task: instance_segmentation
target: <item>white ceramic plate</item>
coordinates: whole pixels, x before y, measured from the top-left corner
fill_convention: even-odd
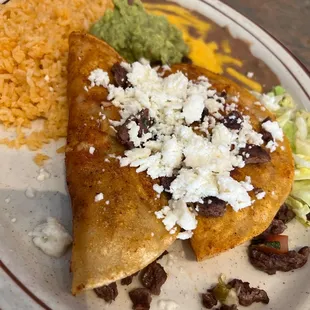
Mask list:
[[[55,309],[59,310],[72,309],[119,309],[126,310],[132,308],[126,291],[139,285],[135,281],[129,288],[119,286],[119,296],[114,304],[106,305],[104,301],[96,297],[92,291],[74,298],[70,293],[71,277],[69,271],[70,253],[60,259],[52,259],[33,246],[31,239],[28,234],[37,224],[45,220],[47,216],[54,216],[71,231],[71,213],[69,200],[65,184],[63,155],[56,154],[56,149],[64,144],[63,140],[48,146],[45,150],[52,159],[46,167],[53,177],[43,182],[37,181],[38,168],[32,161],[33,153],[26,150],[18,151],[0,147],[1,172],[0,177],[0,254],[2,270],[0,268],[0,308],[4,310],[19,309]],[[252,286],[259,286],[267,291],[270,297],[269,305],[255,304],[250,309],[292,309],[305,310],[310,309],[310,264],[294,272],[280,273],[270,276],[253,268],[247,261],[246,244],[202,263],[196,263],[187,243],[176,242],[170,250],[171,254],[160,260],[168,273],[168,280],[163,286],[161,296],[153,298],[151,309],[162,309],[159,305],[160,300],[172,300],[178,303],[180,310],[191,310],[202,309],[199,295],[216,282],[220,273],[224,273],[229,278],[240,278],[250,282]],[[178,0],[177,2],[189,9],[196,10],[222,26],[228,26],[232,34],[251,43],[252,53],[269,65],[278,76],[283,86],[287,88],[297,102],[305,108],[310,109],[310,77],[292,55],[267,33],[240,14],[218,0]],[[294,220],[289,226],[290,248],[310,244],[310,232]],[[30,199],[25,196],[27,185],[36,189],[36,198]],[[4,203],[7,196],[11,199],[10,203]],[[14,217],[16,222],[11,222]]]

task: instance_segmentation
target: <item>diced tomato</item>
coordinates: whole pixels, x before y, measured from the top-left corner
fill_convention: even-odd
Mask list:
[[[266,239],[264,244],[259,245],[260,249],[267,253],[284,254],[288,252],[288,236],[286,235],[269,235]],[[272,243],[279,243],[279,248],[274,247],[273,248]],[[270,245],[267,244],[269,243]]]

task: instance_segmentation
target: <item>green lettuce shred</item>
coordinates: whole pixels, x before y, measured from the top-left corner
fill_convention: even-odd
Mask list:
[[[294,155],[295,165],[295,175],[293,188],[286,202],[295,213],[298,220],[306,226],[310,226],[310,221],[308,220],[310,213],[310,112],[303,109],[299,109],[293,99],[282,86],[275,86],[272,91],[266,94],[254,94],[266,107],[276,115],[278,123],[289,140]]]

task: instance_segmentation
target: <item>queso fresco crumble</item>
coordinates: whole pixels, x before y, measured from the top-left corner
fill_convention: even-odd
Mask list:
[[[233,179],[229,173],[236,168],[241,168],[250,163],[262,163],[270,161],[270,153],[274,151],[283,140],[283,134],[277,122],[267,119],[262,122],[261,132],[255,131],[252,127],[249,116],[243,114],[237,110],[238,97],[229,98],[225,92],[219,93],[214,89],[207,78],[203,76],[194,81],[189,80],[183,72],[172,73],[165,78],[160,67],[153,68],[144,62],[136,62],[130,65],[124,62],[113,66],[112,71],[117,85],[111,84],[108,73],[99,68],[91,72],[89,77],[90,85],[86,85],[87,91],[94,86],[105,87],[109,93],[108,98],[114,106],[118,107],[121,117],[120,121],[110,121],[110,125],[116,129],[118,138],[127,148],[123,157],[118,158],[121,166],[136,167],[137,174],[144,171],[152,178],[161,180],[153,188],[159,195],[163,192],[170,194],[169,204],[154,214],[162,220],[167,230],[174,234],[178,225],[183,231],[177,234],[179,239],[189,239],[197,225],[196,215],[213,216],[223,216],[227,203],[236,211],[251,206],[254,202],[248,192],[254,191],[257,199],[264,199],[265,191],[253,187],[250,176],[239,182]],[[171,69],[165,66],[165,72]],[[210,210],[205,208],[213,206]]]

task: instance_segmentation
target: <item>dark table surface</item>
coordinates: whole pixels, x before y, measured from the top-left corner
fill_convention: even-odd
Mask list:
[[[310,0],[221,0],[230,6],[264,28],[285,45],[310,71]]]

